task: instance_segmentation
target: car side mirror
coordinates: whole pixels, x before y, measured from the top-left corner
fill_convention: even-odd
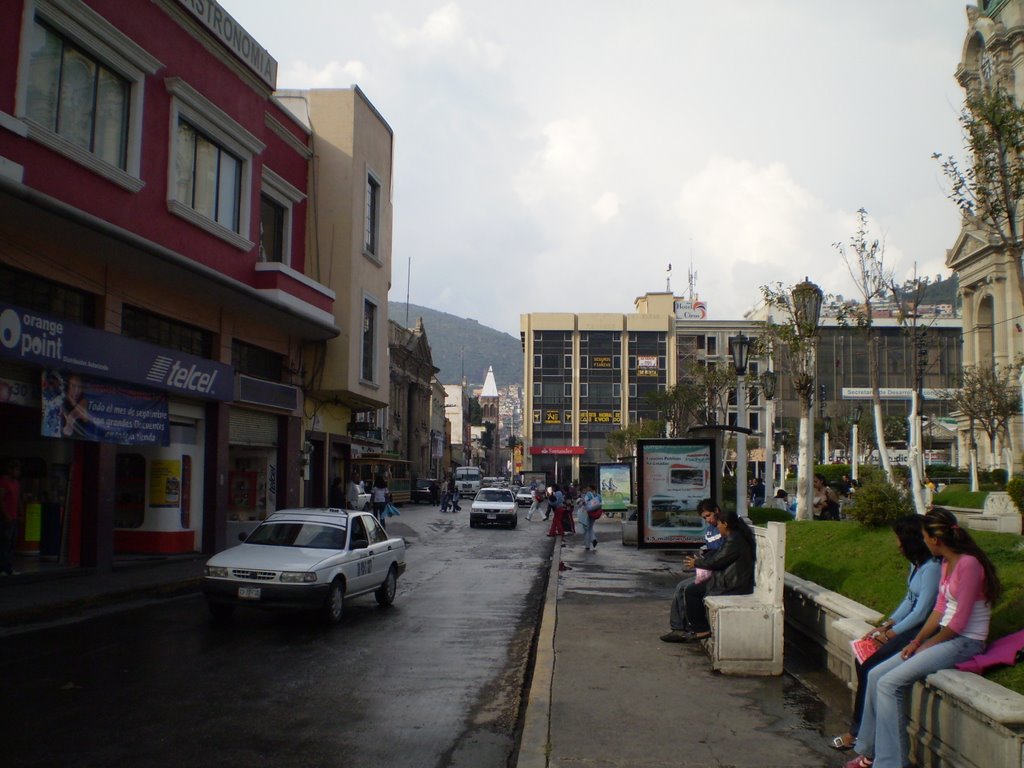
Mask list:
[[[351,541],[351,549],[353,550],[364,549],[368,548],[369,544],[368,540],[364,539],[359,539]]]

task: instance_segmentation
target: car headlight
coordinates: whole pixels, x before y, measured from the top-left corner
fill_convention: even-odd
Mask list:
[[[317,574],[314,572],[282,572],[280,575],[280,581],[283,583],[313,583],[317,581]]]
[[[211,566],[207,565],[204,569],[205,577],[226,578],[229,574],[227,567]]]

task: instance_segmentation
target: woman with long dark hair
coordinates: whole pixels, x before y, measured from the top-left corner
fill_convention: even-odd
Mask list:
[[[931,554],[942,559],[942,573],[936,605],[923,626],[899,654],[883,662],[868,674],[863,718],[855,747],[860,756],[849,762],[846,768],[900,768],[906,763],[909,750],[904,699],[915,682],[938,670],[950,668],[982,652],[986,646],[992,609],[1000,594],[1001,587],[994,565],[952,513],[943,508],[933,508],[923,518],[923,539]]]
[[[909,572],[907,580],[907,591],[902,601],[888,619],[864,635],[864,639],[873,639],[881,645],[865,662],[856,662],[857,690],[852,718],[848,733],[834,737],[830,743],[836,750],[852,749],[859,731],[867,687],[867,675],[882,662],[900,653],[922,628],[935,605],[941,573],[941,560],[933,556],[925,543],[922,535],[923,516],[911,514],[896,521],[892,527],[901,553],[909,562]]]

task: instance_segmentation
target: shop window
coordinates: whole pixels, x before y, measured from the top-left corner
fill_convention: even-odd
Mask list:
[[[146,460],[142,454],[118,454],[115,461],[115,488],[114,527],[119,528],[137,528],[143,525],[145,517],[146,489]]]
[[[0,300],[25,308],[47,313],[85,325],[92,325],[95,308],[95,301],[92,295],[31,274],[0,265]]]
[[[130,305],[124,305],[122,309],[122,327],[121,332],[123,336],[150,342],[167,348],[189,353],[197,356],[210,358],[212,349],[212,335],[207,331],[176,320],[170,319]]]
[[[361,359],[361,371],[360,376],[363,381],[376,383],[377,312],[377,304],[367,296],[364,301]]]

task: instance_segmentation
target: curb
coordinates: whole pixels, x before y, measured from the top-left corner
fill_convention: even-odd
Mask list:
[[[516,768],[547,768],[550,743],[550,720],[551,696],[555,659],[554,639],[557,622],[557,599],[561,548],[556,537],[554,544],[537,644],[536,655],[516,764]]]

